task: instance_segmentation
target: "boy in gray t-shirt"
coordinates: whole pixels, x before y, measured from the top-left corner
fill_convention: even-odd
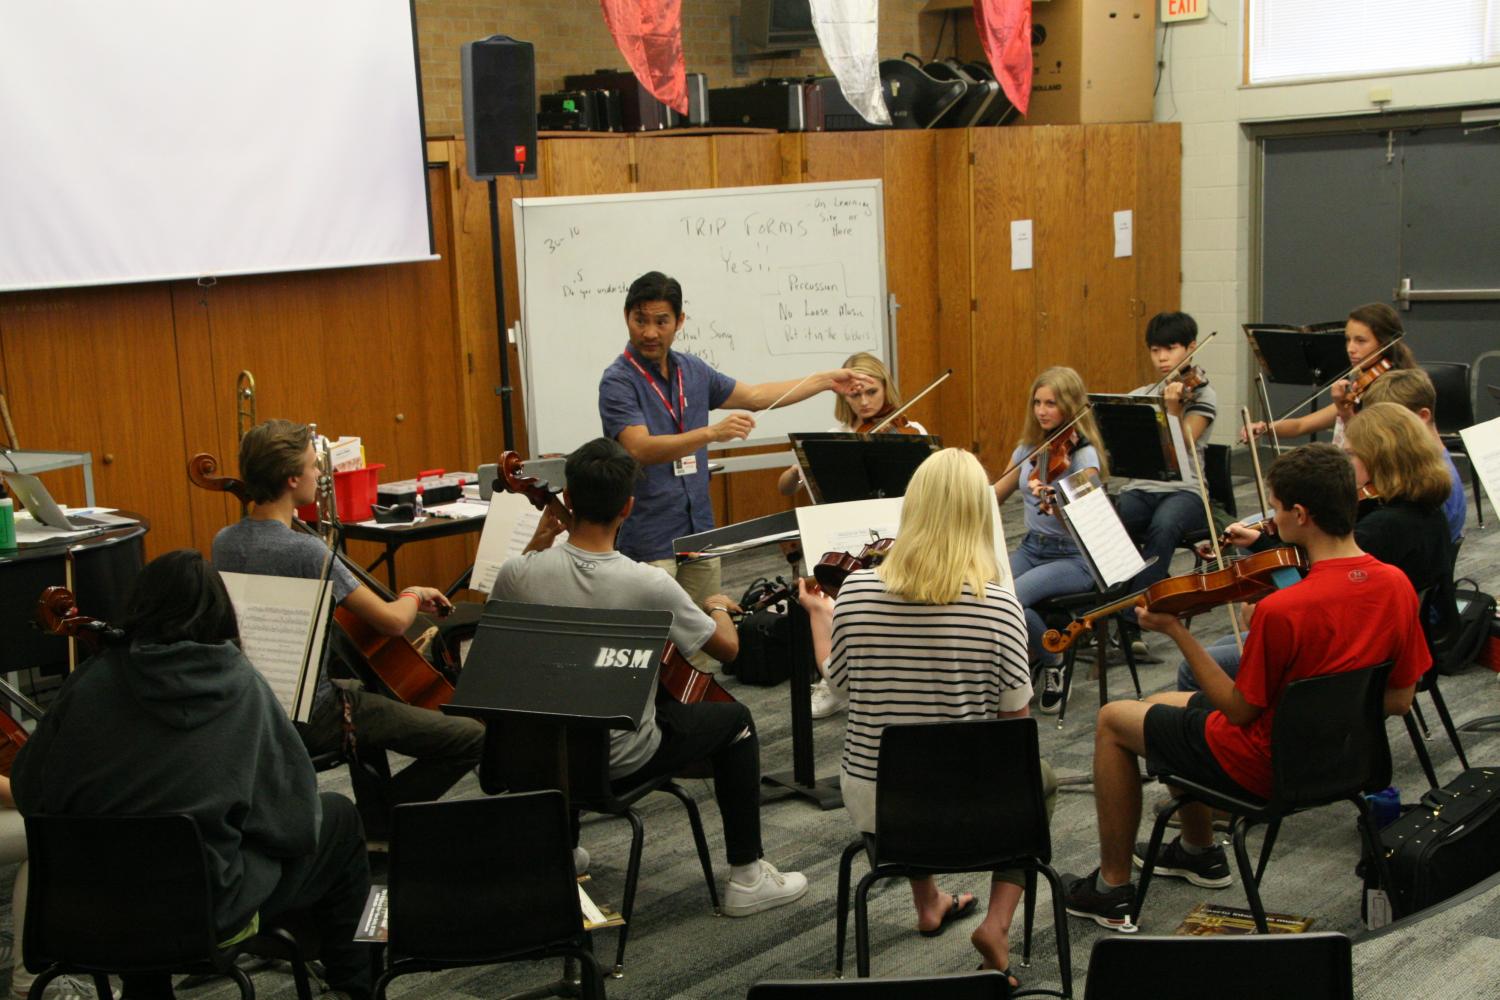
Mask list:
[[[632,491],[641,466],[618,442],[600,437],[573,452],[566,462],[565,514],[546,513],[526,553],[505,563],[498,572],[492,598],[545,605],[670,611],[674,617],[669,636],[685,656],[702,649],[721,661],[732,660],[738,651],[738,634],[730,616],[738,606],[722,594],[711,595],[699,607],[665,570],[629,559],[613,548],[620,527],[635,506]],[[721,910],[727,916],[746,916],[799,899],[808,888],[801,873],[783,873],[761,858],[759,746],[751,711],[739,701],[683,704],[660,692],[636,731],[611,734],[610,778],[622,786],[634,786],[707,759],[712,767],[716,800],[723,820],[726,854],[732,870]],[[553,546],[564,527],[569,531],[569,541]]]

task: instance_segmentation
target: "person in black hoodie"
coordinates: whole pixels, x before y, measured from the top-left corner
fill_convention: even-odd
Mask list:
[[[75,670],[13,764],[12,784],[16,805],[24,815],[132,815],[186,813],[196,820],[207,851],[219,941],[225,944],[244,938],[285,910],[312,910],[321,925],[324,961],[331,987],[358,999],[370,995],[370,948],[351,940],[369,889],[369,869],[360,822],[352,802],[336,793],[319,795],[310,758],[284,709],[239,649],[236,614],[220,578],[196,550],[178,550],[159,557],[143,568],[128,598],[122,638]],[[123,979],[128,1000],[174,996],[167,976],[130,976]]]

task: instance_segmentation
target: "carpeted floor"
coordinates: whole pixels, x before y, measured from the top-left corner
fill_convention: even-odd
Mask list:
[[[769,803],[761,809],[765,855],[773,864],[806,873],[812,886],[802,902],[739,921],[711,915],[683,809],[667,795],[642,802],[647,840],[625,975],[606,984],[611,998],[742,998],[751,984],[768,978],[827,978],[831,973],[838,855],[853,834],[843,810],[824,812],[796,799]],[[1285,823],[1262,888],[1267,908],[1313,917],[1315,929],[1360,933],[1360,883],[1354,873],[1359,851],[1352,810],[1328,807]],[[1494,905],[1478,902],[1449,914],[1442,961],[1430,964],[1443,974],[1441,993],[1411,980],[1414,930],[1405,928],[1356,948],[1358,996],[1494,996],[1497,971]],[[971,970],[978,960],[966,937],[976,921],[959,922],[937,940],[918,937],[906,885],[889,881],[871,902],[872,967],[876,976],[918,975]],[[536,963],[413,976],[396,981],[392,996],[499,997],[555,979],[561,963]],[[1090,771],[1097,686],[1080,671],[1067,724],[1059,731],[1054,717],[1040,716],[1042,752],[1061,777]],[[1088,785],[1062,790],[1053,823],[1054,866],[1064,872],[1085,873],[1097,864],[1094,805]],[[755,712],[761,735],[763,771],[789,768],[791,755],[787,686],[749,689],[728,678],[725,684]],[[584,823],[582,841],[593,857],[591,894],[604,903],[618,905],[628,846],[627,823],[593,818]],[[1154,883],[1141,924],[1147,933],[1171,933],[1195,904],[1207,900],[1244,906],[1240,885],[1213,892],[1165,878]],[[1500,712],[1500,677],[1478,667],[1442,683],[1458,721]],[[1056,939],[1044,888],[1038,903],[1033,966],[1015,969],[1027,985],[1059,986]],[[1495,528],[1478,529],[1471,508],[1469,534],[1458,569],[1492,592],[1500,585]],[[1407,802],[1426,790],[1403,726],[1389,724],[1398,786]],[[818,775],[835,775],[843,730],[842,715],[814,723]],[[686,783],[700,803],[721,882],[726,877],[719,820],[708,781]],[[1080,997],[1091,943],[1107,931],[1075,918],[1069,926],[1076,992]],[[1162,639],[1151,637],[1160,661],[1145,667],[1140,680],[1146,694],[1171,685],[1178,661]],[[746,558],[725,567],[726,591],[781,567],[772,557]],[[276,1000],[293,996],[290,975],[270,969],[254,976],[258,995]],[[1500,735],[1468,735],[1469,760],[1476,765],[1500,761]],[[1429,744],[1442,781],[1458,773],[1453,751],[1440,732]],[[1194,622],[1194,633],[1209,640],[1228,631],[1222,611]],[[987,895],[985,875],[944,878],[944,888]],[[216,982],[180,995],[217,1000],[235,995],[230,984]],[[596,933],[595,952],[606,965],[614,954],[614,931]],[[1020,533],[1020,510],[1013,499],[1004,512],[1011,539]],[[1110,670],[1111,691],[1117,698],[1130,689],[1125,670]],[[348,789],[344,771],[324,775],[325,787]],[[471,777],[454,789],[455,797],[480,794]],[[1145,787],[1146,807],[1162,793],[1154,786]],[[8,945],[10,922],[6,912],[0,934]],[[1013,957],[1019,962],[1019,915]],[[1246,488],[1242,508],[1253,507]]]

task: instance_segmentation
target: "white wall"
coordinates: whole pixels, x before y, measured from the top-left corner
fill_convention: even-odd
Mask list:
[[[1239,325],[1250,320],[1251,141],[1245,136],[1243,123],[1372,113],[1378,109],[1368,99],[1372,87],[1390,87],[1393,96],[1387,110],[1398,111],[1500,101],[1500,66],[1329,82],[1243,87],[1244,0],[1211,0],[1207,20],[1173,23],[1166,31],[1164,70],[1155,103],[1155,120],[1183,123],[1182,204],[1182,308],[1196,317],[1202,336],[1216,329],[1220,335],[1199,353],[1218,393],[1220,414],[1212,433],[1213,440],[1227,443],[1234,439],[1239,407],[1247,402],[1251,358]],[[1330,303],[1329,313],[1343,312],[1358,303]]]

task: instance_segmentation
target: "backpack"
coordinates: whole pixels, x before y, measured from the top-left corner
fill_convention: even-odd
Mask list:
[[[784,606],[775,604],[745,614],[738,625],[739,652],[735,660],[723,665],[724,671],[737,677],[742,683],[760,686],[773,686],[789,679],[790,636],[789,625]],[[763,602],[768,594],[785,587],[785,582],[779,578],[774,581],[762,578],[752,583],[739,602],[742,608],[752,608]]]

